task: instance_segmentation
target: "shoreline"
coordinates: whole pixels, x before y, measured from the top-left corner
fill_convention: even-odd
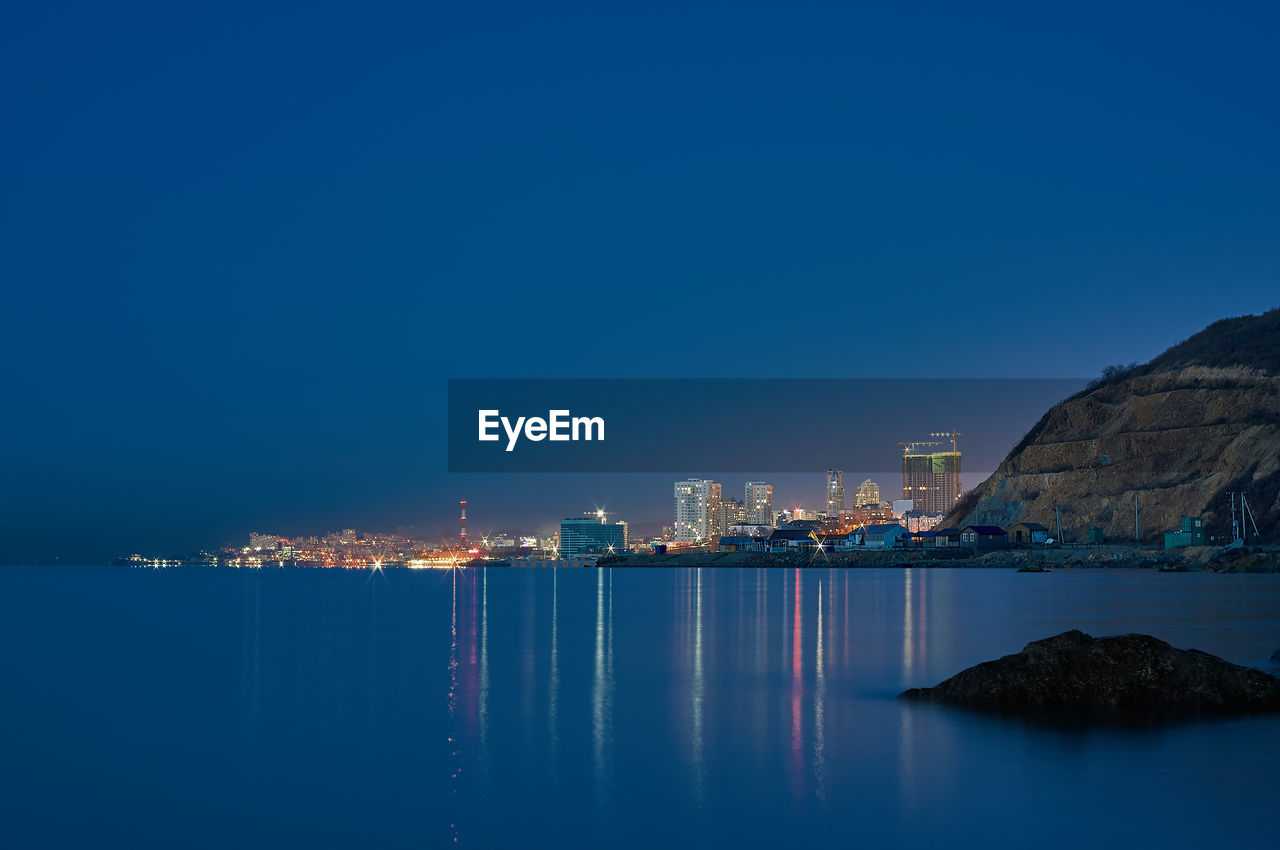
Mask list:
[[[1054,547],[1038,549],[1007,549],[987,551],[961,550],[904,550],[816,553],[708,552],[684,552],[664,554],[635,553],[601,557],[593,566],[627,568],[695,567],[737,568],[768,567],[860,568],[1003,568],[1036,571],[1037,566],[1046,569],[1149,569],[1168,572],[1241,572],[1280,573],[1280,552],[1272,547],[1257,547],[1226,552],[1217,547],[1191,547],[1174,550],[1140,547],[1102,545],[1087,547]]]
[[[527,569],[615,567],[629,569],[664,568],[884,568],[1011,569],[1038,573],[1059,569],[1148,569],[1165,572],[1280,573],[1280,546],[1258,545],[1228,549],[1206,546],[1168,550],[1122,543],[1085,546],[1054,546],[977,550],[965,548],[813,552],[715,552],[704,550],[656,554],[646,552],[570,558],[518,556],[459,562],[457,566]],[[447,567],[420,567],[393,560],[379,565],[324,566],[319,563],[287,561],[245,565],[241,568],[348,569],[443,569]],[[130,562],[119,558],[110,565],[144,569],[186,567],[235,569],[239,565],[189,561],[182,559],[150,559]]]

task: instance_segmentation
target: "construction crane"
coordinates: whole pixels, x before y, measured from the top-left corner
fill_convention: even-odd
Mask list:
[[[952,452],[958,452],[957,443],[957,438],[964,435],[960,432],[937,432],[935,433],[931,433],[930,436],[937,437],[950,438],[952,443]]]
[[[919,446],[937,446],[943,443],[922,441],[908,442],[903,442],[899,441],[898,445],[903,446],[903,455],[905,456],[909,454],[912,449]]]

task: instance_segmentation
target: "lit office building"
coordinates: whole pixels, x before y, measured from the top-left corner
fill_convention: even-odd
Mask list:
[[[561,521],[560,536],[560,556],[567,558],[571,558],[594,555],[621,553],[626,551],[626,523],[608,523],[603,512],[597,512],[577,518],[567,518]]]

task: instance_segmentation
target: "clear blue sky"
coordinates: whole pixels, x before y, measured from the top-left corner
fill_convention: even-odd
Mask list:
[[[0,169],[0,269],[4,282],[5,413],[0,422],[0,560],[99,560],[124,548],[213,546],[256,527],[303,533],[342,525],[451,527],[457,497],[509,511],[533,485],[445,474],[442,404],[447,376],[1091,376],[1107,363],[1146,359],[1218,317],[1264,310],[1280,303],[1280,113],[1275,108],[1280,10],[1270,3],[1032,4],[510,4],[122,4],[9,4],[0,15]],[[564,499],[541,512],[573,511],[592,486],[560,481]],[[911,325],[928,324],[930,345],[909,345]],[[654,519],[666,509],[666,487],[654,495]]]

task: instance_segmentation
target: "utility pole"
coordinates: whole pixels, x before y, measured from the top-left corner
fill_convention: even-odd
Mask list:
[[[1233,542],[1239,537],[1236,517],[1235,502],[1235,493],[1231,491],[1230,495],[1231,499],[1232,529],[1232,538]]]
[[[1062,531],[1059,506],[1055,503],[1055,511],[1057,530],[1057,538],[1059,543],[1063,542],[1062,539]]]
[[[1245,498],[1246,493],[1241,492],[1241,523],[1247,535],[1247,525],[1246,520],[1252,522],[1256,538],[1260,535],[1251,508],[1248,506]]]

